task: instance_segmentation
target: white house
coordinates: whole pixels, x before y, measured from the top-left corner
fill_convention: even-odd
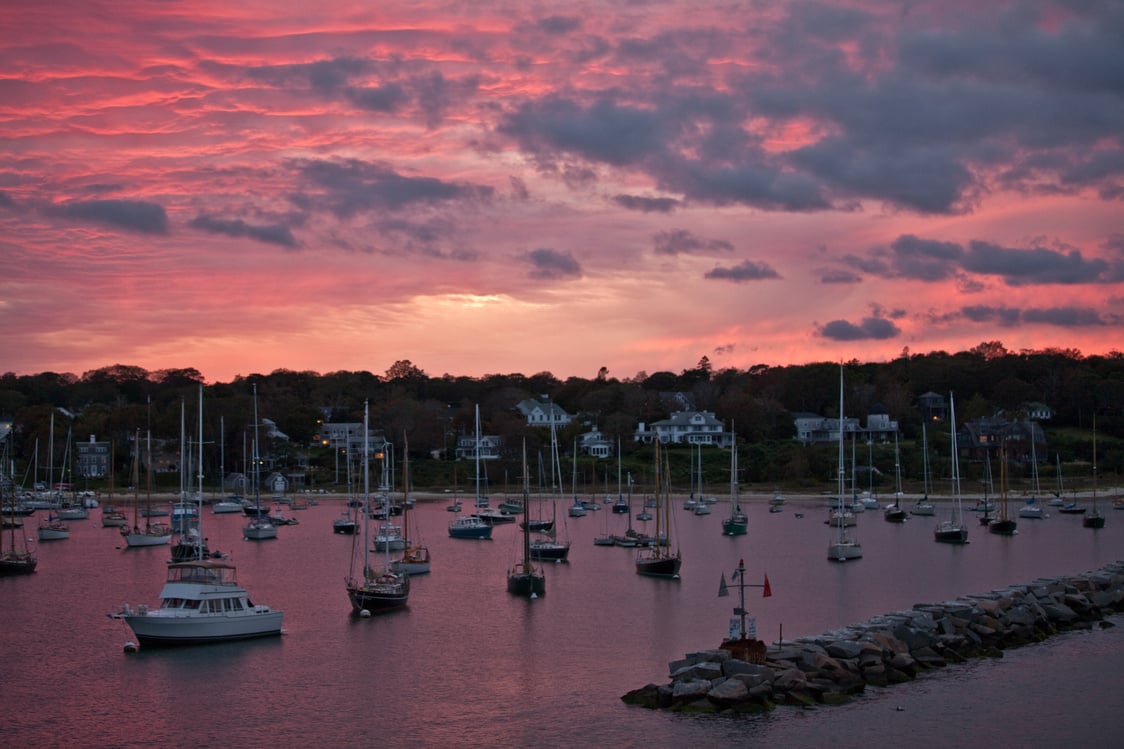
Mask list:
[[[668,444],[710,445],[718,447],[729,447],[733,442],[733,434],[725,431],[722,421],[717,420],[713,412],[703,411],[679,411],[672,414],[669,418],[652,423],[649,430],[642,421],[634,434],[634,442],[650,442],[654,439],[659,439],[661,443]]]
[[[579,449],[584,453],[595,458],[606,458],[611,457],[614,453],[614,444],[609,440],[595,427],[591,431],[583,434],[579,436]]]
[[[481,435],[479,439],[479,459],[484,460],[500,459],[504,442],[502,437],[495,435]],[[464,435],[459,437],[455,451],[455,459],[460,460],[476,460],[477,439],[475,435]]]
[[[553,423],[556,429],[566,426],[572,421],[572,417],[556,403],[544,400],[526,399],[516,404],[516,409],[526,418],[528,426],[540,426],[549,427]]]

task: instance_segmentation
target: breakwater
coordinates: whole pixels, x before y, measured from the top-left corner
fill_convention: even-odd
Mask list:
[[[760,664],[740,659],[729,649],[718,648],[691,653],[669,664],[670,684],[648,684],[621,696],[624,702],[645,707],[698,712],[752,712],[772,709],[778,705],[844,704],[869,686],[884,687],[914,679],[923,672],[981,657],[1001,657],[1004,650],[1039,642],[1062,631],[1111,625],[1104,617],[1124,611],[1124,562],[1114,562],[1093,572],[1036,581],[935,604],[915,604],[912,609],[885,614],[862,623],[812,637],[788,640],[768,646]]]

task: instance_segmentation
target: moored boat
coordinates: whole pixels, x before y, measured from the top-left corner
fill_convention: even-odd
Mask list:
[[[234,564],[215,560],[195,560],[169,564],[159,607],[151,609],[144,605],[133,608],[127,604],[119,611],[108,616],[126,621],[142,646],[165,646],[190,645],[280,635],[283,615],[267,606],[251,603],[246,590],[237,583]]]
[[[368,537],[370,517],[368,423],[368,405],[364,403],[363,481],[364,485],[364,515],[363,552],[359,560],[356,551],[358,539],[353,539],[351,559],[346,585],[346,590],[354,614],[360,615],[386,612],[401,609],[407,606],[410,592],[410,580],[408,575],[394,572],[390,565],[389,550],[384,550],[385,566],[382,572],[372,569],[369,557],[369,541]],[[357,573],[354,568],[357,561],[362,561],[362,570]]]
[[[450,537],[460,539],[478,539],[482,540],[491,539],[493,527],[474,515],[455,518],[448,526],[448,533]]]

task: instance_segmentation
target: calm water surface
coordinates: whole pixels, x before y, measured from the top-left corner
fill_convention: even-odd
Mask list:
[[[825,560],[830,533],[822,500],[790,500],[784,513],[769,514],[764,500],[749,503],[750,533],[737,539],[720,536],[721,505],[702,518],[675,508],[673,530],[685,558],[680,582],[637,577],[631,550],[593,546],[593,536],[624,530],[626,518],[604,510],[564,522],[573,545],[570,563],[547,567],[547,596],[531,602],[505,592],[505,571],[516,559],[520,542],[516,525],[498,527],[491,542],[448,539],[445,502],[421,503],[415,515],[434,557],[432,574],[413,579],[409,610],[369,619],[353,618],[344,588],[353,539],[330,532],[342,505],[334,500],[293,514],[301,525],[283,527],[276,541],[241,541],[242,516],[204,514],[205,532],[214,548],[229,552],[254,601],[285,610],[282,638],[125,655],[121,646],[133,637],[125,624],[104,616],[125,602],[157,604],[169,548],[121,550],[116,530],[99,528],[96,510],[88,522],[73,521],[70,540],[39,544],[40,570],[31,577],[0,579],[0,677],[4,685],[0,746],[293,746],[312,743],[321,746],[680,746],[767,741],[776,746],[857,746],[1055,746],[1114,746],[1124,720],[1116,706],[1124,683],[1124,628],[1069,634],[996,660],[959,665],[891,689],[871,689],[851,706],[808,710],[784,708],[764,716],[682,716],[625,706],[619,696],[648,682],[666,683],[668,661],[721,642],[737,598],[717,598],[719,581],[744,557],[752,583],[769,576],[773,597],[746,593],[762,639],[818,634],[883,613],[1050,576],[1088,571],[1124,557],[1124,512],[1110,512],[1105,530],[1085,530],[1077,517],[1057,515],[1042,521],[1022,520],[1015,538],[995,537],[972,526],[970,544],[961,548],[932,542],[933,517],[890,525],[875,511],[858,516],[864,559],[841,565]]]

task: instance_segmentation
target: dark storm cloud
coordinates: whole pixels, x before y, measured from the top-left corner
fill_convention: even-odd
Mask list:
[[[835,320],[824,325],[819,332],[821,336],[838,341],[883,340],[897,337],[901,331],[894,323],[887,319],[875,317],[866,317],[858,324],[843,320]]]
[[[1013,327],[1020,324],[1038,324],[1069,328],[1101,327],[1119,323],[1114,319],[1107,319],[1099,312],[1092,308],[1075,306],[1021,309],[1003,306],[998,307],[981,305],[963,307],[958,314],[954,313],[943,318],[940,322],[954,322],[960,317],[976,323],[1001,325],[1005,327]]]
[[[452,183],[429,177],[408,177],[399,174],[386,165],[352,159],[335,161],[315,160],[299,162],[295,166],[308,188],[306,192],[292,196],[294,203],[303,208],[322,208],[342,218],[369,211],[396,211],[448,203],[488,201],[492,198],[494,190],[488,186],[463,183]]]
[[[529,277],[540,280],[556,280],[568,278],[580,278],[582,274],[580,265],[570,253],[548,248],[540,248],[529,251],[524,259],[532,265]]]
[[[147,234],[166,234],[168,230],[168,221],[166,212],[162,205],[146,201],[120,200],[92,200],[88,201],[73,201],[47,207],[44,211],[50,214],[115,226]]]
[[[1017,249],[1005,248],[988,242],[972,241],[963,263],[964,270],[974,273],[1001,276],[1009,286],[1017,286],[1048,283],[1073,284],[1122,281],[1119,268],[1112,269],[1106,261],[1095,258],[1085,259],[1080,252],[1075,250],[1064,253],[1042,248]]]
[[[698,203],[738,204],[783,211],[853,210],[863,200],[924,214],[960,214],[974,209],[995,186],[1041,194],[1099,193],[1103,200],[1124,199],[1124,156],[1118,136],[1124,117],[1124,46],[1118,41],[1124,15],[1113,3],[1014,5],[943,15],[921,11],[899,15],[878,6],[871,12],[816,3],[793,3],[753,41],[760,64],[734,68],[720,64],[743,45],[743,28],[685,29],[651,35],[634,34],[618,38],[607,54],[615,64],[651,72],[625,89],[550,95],[513,106],[496,128],[542,165],[573,158],[648,174],[660,189]],[[810,132],[789,150],[762,148],[744,125],[751,119]]]
[[[852,284],[861,283],[862,277],[857,274],[845,269],[827,269],[820,275],[820,282],[827,284]]]
[[[641,196],[618,194],[611,199],[614,203],[628,210],[633,210],[645,213],[670,213],[681,205],[681,201],[671,198],[649,198]]]
[[[636,164],[662,151],[668,134],[658,112],[615,103],[607,98],[588,106],[560,96],[549,96],[543,99],[524,103],[504,117],[498,128],[500,132],[515,139],[523,149],[535,155],[540,162],[549,162],[564,154],[571,154],[592,161],[618,166]]]
[[[737,265],[729,268],[717,266],[704,274],[704,278],[714,280],[725,280],[737,283],[757,280],[780,279],[780,274],[766,263],[746,260]]]
[[[701,238],[686,230],[680,229],[659,232],[654,238],[654,250],[656,254],[663,254],[672,255],[698,253],[729,252],[733,250],[733,245],[723,240],[710,240]]]
[[[841,260],[848,266],[868,274],[889,278],[903,278],[927,282],[939,282],[957,278],[969,284],[975,283],[964,274],[998,277],[1010,287],[1051,284],[1117,283],[1124,280],[1124,259],[1111,262],[1098,258],[1087,258],[1078,250],[1059,250],[1041,247],[1007,248],[988,242],[973,240],[965,247],[957,243],[926,239],[911,235],[902,235],[893,241],[889,248],[873,250],[868,257],[846,256]]]
[[[288,248],[297,248],[297,243],[289,227],[280,224],[255,226],[247,223],[240,219],[224,219],[209,215],[199,215],[189,223],[194,228],[216,234],[221,234],[233,237],[246,237],[263,243],[274,244]]]

